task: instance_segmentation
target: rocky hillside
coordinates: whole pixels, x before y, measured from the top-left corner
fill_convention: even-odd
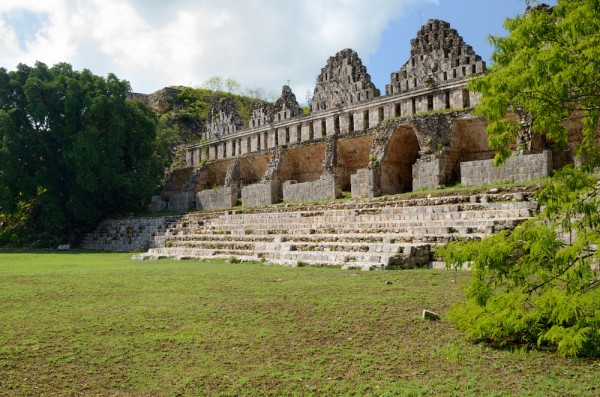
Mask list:
[[[227,98],[231,98],[237,111],[242,119],[243,125],[247,126],[253,107],[260,103],[267,103],[263,100],[221,91],[214,91],[207,89],[178,86],[164,88],[151,94],[130,93],[128,100],[140,100],[153,108],[160,118],[160,127],[164,137],[170,141],[173,154],[173,161],[170,169],[181,168],[185,163],[185,145],[199,142],[202,133],[205,129],[211,108],[216,107]]]

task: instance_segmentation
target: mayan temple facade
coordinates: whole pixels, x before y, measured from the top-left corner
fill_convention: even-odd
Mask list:
[[[187,150],[187,168],[175,171],[162,194],[153,198],[151,209],[155,211],[226,208],[240,203],[244,206],[268,205],[278,202],[301,202],[342,197],[342,192],[351,192],[353,197],[373,197],[442,186],[450,183],[479,184],[510,180],[526,180],[546,175],[572,158],[572,151],[559,151],[545,142],[537,142],[529,155],[511,159],[504,167],[494,168],[491,163],[494,153],[487,145],[486,121],[473,115],[472,109],[479,99],[478,94],[467,89],[468,79],[487,70],[485,63],[446,21],[431,20],[422,26],[413,40],[410,57],[400,69],[392,73],[384,95],[373,85],[369,73],[356,52],[346,48],[329,59],[317,78],[310,114],[304,115],[289,86],[283,86],[281,97],[273,104],[258,103],[252,111],[248,124],[244,125],[232,102],[224,101],[213,106],[202,144],[190,145]],[[579,125],[572,125],[571,130],[581,129]]]

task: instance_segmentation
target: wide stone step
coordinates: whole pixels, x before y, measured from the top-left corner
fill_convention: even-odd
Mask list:
[[[260,256],[253,251],[247,250],[240,250],[208,249],[199,248],[177,247],[164,247],[160,248],[151,248],[145,253],[133,255],[133,259],[138,259],[142,260],[147,259],[160,259],[169,258],[182,260],[183,259],[195,259],[238,256],[245,258],[247,260],[259,260]]]
[[[250,231],[255,235],[275,235],[279,234],[294,235],[319,234],[354,234],[365,233],[369,234],[392,233],[398,233],[418,235],[431,234],[437,234],[441,235],[450,234],[468,235],[474,233],[483,233],[490,234],[494,232],[514,227],[528,218],[509,218],[505,219],[482,220],[475,222],[414,222],[408,225],[398,222],[377,223],[373,222],[357,223],[347,223],[336,225],[329,224],[313,225],[309,228],[305,225],[289,224],[272,225],[267,228],[263,227],[256,227]],[[234,226],[228,225],[219,225],[212,229],[213,234],[224,234],[235,235],[243,232]]]
[[[379,215],[357,216],[336,216],[307,218],[283,217],[276,219],[236,219],[224,218],[207,223],[204,227],[220,226],[224,226],[232,228],[247,228],[265,226],[276,226],[289,224],[300,225],[327,224],[335,225],[351,223],[363,224],[370,223],[391,223],[407,225],[420,222],[468,222],[498,219],[521,218],[527,218],[533,216],[532,209],[515,209],[512,210],[476,211],[441,213],[420,213],[400,215]]]
[[[350,252],[346,251],[338,252],[291,251],[287,252],[279,251],[266,253],[265,256],[268,261],[278,263],[288,263],[296,261],[299,266],[304,262],[312,264],[335,265],[346,265],[354,263],[369,263],[374,264],[383,269],[398,267],[399,268],[406,268],[423,267],[428,266],[431,259],[431,255],[428,249],[421,248],[420,255],[406,256],[402,254],[395,255],[391,254],[369,253]]]
[[[375,200],[321,203],[312,205],[295,205],[209,212],[199,212],[147,222],[152,228],[146,229],[142,220],[135,229],[132,238],[148,239],[151,248],[146,254],[136,255],[139,259],[168,257],[177,259],[235,257],[241,260],[262,260],[291,266],[320,265],[360,269],[408,268],[428,265],[432,258],[432,246],[462,239],[480,239],[495,232],[514,227],[538,212],[537,202],[527,200],[531,193],[498,193],[467,196],[434,197],[400,200]],[[86,247],[97,249],[119,246],[126,246],[123,231],[130,220],[112,221],[113,227],[102,227],[90,238],[85,238]]]
[[[194,233],[183,233],[171,236],[163,236],[155,237],[154,242],[162,242],[162,246],[168,241],[209,241],[218,242],[223,241],[246,242],[273,242],[275,237],[271,235],[266,235],[258,236],[260,235],[221,234],[214,234],[208,230],[207,233],[196,234]]]
[[[400,243],[401,244],[365,242],[364,243],[350,242],[329,242],[323,241],[301,242],[288,241],[272,242],[234,241],[215,241],[193,240],[172,240],[165,246],[169,248],[190,248],[212,250],[224,250],[237,251],[242,250],[260,252],[280,251],[284,252],[295,251],[318,252],[352,252],[373,253],[396,254],[403,253],[407,255],[411,255],[416,246],[414,244]]]
[[[341,266],[351,264],[361,264],[357,267],[363,267],[366,263],[381,269],[427,267],[431,259],[430,247],[426,244],[418,246],[405,246],[400,248],[394,253],[372,252],[338,251],[315,251],[269,250],[219,249],[213,249],[182,247],[170,247],[150,249],[147,253],[134,255],[134,259],[157,259],[168,258],[179,259],[233,257],[242,260],[265,260],[269,262],[290,265],[301,265],[305,263],[312,265]]]
[[[454,234],[439,235],[433,234],[416,235],[407,233],[355,233],[341,234],[336,232],[329,234],[275,234],[262,236],[254,235],[235,235],[215,234],[189,235],[169,237],[163,237],[155,240],[155,247],[176,246],[185,248],[187,243],[190,247],[198,246],[202,243],[216,243],[227,242],[235,244],[254,243],[275,243],[279,244],[283,243],[296,245],[307,244],[331,244],[335,245],[350,244],[362,245],[377,244],[388,244],[404,245],[414,243],[439,244],[462,239],[481,239],[487,235],[483,233],[470,233],[466,235]]]

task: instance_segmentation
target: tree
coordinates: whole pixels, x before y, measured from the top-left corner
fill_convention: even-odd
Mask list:
[[[470,339],[488,342],[495,346],[528,345],[548,346],[557,350],[560,355],[600,357],[600,273],[598,269],[600,253],[595,249],[600,242],[599,187],[592,176],[581,169],[570,167],[558,172],[551,183],[540,192],[539,201],[547,207],[539,218],[528,221],[511,231],[504,231],[478,242],[452,243],[437,251],[451,267],[458,267],[467,263],[472,273],[471,280],[466,290],[466,302],[451,309],[447,315]]]
[[[138,101],[126,101],[126,95],[130,90],[129,82],[118,80],[112,73],[106,78],[96,76],[87,70],[81,72],[73,71],[70,65],[62,63],[49,68],[41,62],[32,67],[20,64],[15,71],[0,70],[0,211],[5,217],[18,214],[20,208],[29,208],[27,231],[30,235],[44,236],[49,240],[60,238],[67,240],[76,238],[83,231],[91,228],[108,215],[118,212],[126,212],[139,208],[158,186],[163,164],[155,154],[156,148],[157,117],[150,108]]]
[[[467,263],[473,273],[466,293],[467,302],[449,310],[448,315],[468,337],[496,345],[529,344],[554,348],[560,355],[600,357],[600,250],[600,200],[598,178],[589,171],[599,162],[597,142],[600,113],[600,64],[596,61],[600,55],[600,0],[560,0],[555,8],[541,5],[505,23],[510,35],[504,38],[490,38],[495,50],[491,72],[471,83],[471,88],[480,91],[483,97],[475,112],[489,119],[490,146],[498,150],[497,162],[501,162],[511,154],[510,147],[516,141],[526,146],[534,134],[540,134],[560,144],[566,144],[568,133],[561,123],[571,117],[582,117],[584,123],[583,140],[578,147],[578,154],[587,162],[585,167],[577,168],[570,166],[558,172],[539,194],[538,199],[544,210],[538,218],[479,242],[464,242],[452,244],[438,250],[449,266],[457,267]],[[517,114],[517,120],[508,116],[509,112]]]
[[[224,84],[223,78],[219,76],[211,76],[206,80],[202,83],[202,87],[214,92],[222,91],[221,90]]]
[[[598,161],[599,157],[595,143],[600,117],[600,81],[597,77],[600,73],[600,34],[600,0],[560,0],[555,8],[542,5],[528,9],[527,13],[506,21],[505,26],[510,33],[507,37],[491,37],[490,41],[496,50],[492,56],[493,65],[488,74],[472,82],[470,88],[482,93],[483,97],[475,112],[489,119],[490,146],[498,151],[497,162],[502,162],[509,156],[511,144],[518,144],[522,152],[528,152],[534,134],[541,134],[561,145],[567,143],[568,133],[561,123],[574,115],[582,117],[585,126],[582,143],[579,147],[579,156],[589,161]],[[518,115],[517,120],[506,118],[508,111]]]
[[[235,79],[230,77],[226,79],[224,83],[226,92],[233,94],[237,93],[241,88],[241,84]]]

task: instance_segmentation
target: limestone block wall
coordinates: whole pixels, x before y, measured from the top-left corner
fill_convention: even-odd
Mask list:
[[[398,93],[417,89],[448,81],[461,80],[471,75],[485,71],[485,63],[473,50],[471,46],[467,45],[455,29],[452,29],[448,23],[443,21],[432,19],[422,26],[415,39],[411,40],[411,57],[400,70],[392,74],[391,84],[386,86],[386,94]]]
[[[374,169],[364,168],[358,170],[357,173],[351,176],[351,192],[353,198],[357,198],[376,197],[380,195],[379,184],[379,173]]]
[[[94,233],[88,234],[82,244],[82,248],[89,249],[121,252],[144,251],[154,247],[154,237],[163,234],[170,224],[176,221],[177,217],[158,217],[154,218],[141,218],[129,219],[107,220],[101,223]]]
[[[183,193],[173,194],[170,198],[168,204],[168,209],[171,211],[178,212],[187,211],[193,208],[194,202],[194,194],[187,192],[181,192]]]
[[[295,181],[285,181],[283,184],[283,200],[286,202],[300,202],[313,201],[325,199],[334,199],[342,194],[337,184],[336,178],[332,175],[326,175],[315,181],[300,183],[295,183]]]
[[[466,185],[475,185],[490,184],[505,181],[525,181],[547,176],[551,175],[552,169],[552,153],[549,151],[542,152],[544,153],[510,157],[505,164],[499,167],[495,167],[492,160],[464,162],[460,164],[461,180],[461,184]]]
[[[151,212],[159,212],[165,210],[167,207],[167,201],[163,200],[161,196],[159,195],[155,195],[151,197],[151,201],[147,209]]]
[[[449,178],[452,171],[452,165],[448,158],[443,156],[430,159],[427,161],[419,161],[412,166],[413,180],[413,190],[423,189],[424,188],[428,189],[435,188],[444,184],[449,181]]]
[[[214,189],[210,189],[201,191],[196,194],[196,210],[210,209],[227,208],[233,207],[237,204],[237,200],[239,196],[239,189],[234,186],[229,187],[225,187]]]
[[[267,182],[248,185],[243,187],[241,192],[242,198],[242,204],[245,206],[262,206],[277,203],[279,183],[275,181],[267,181]]]

